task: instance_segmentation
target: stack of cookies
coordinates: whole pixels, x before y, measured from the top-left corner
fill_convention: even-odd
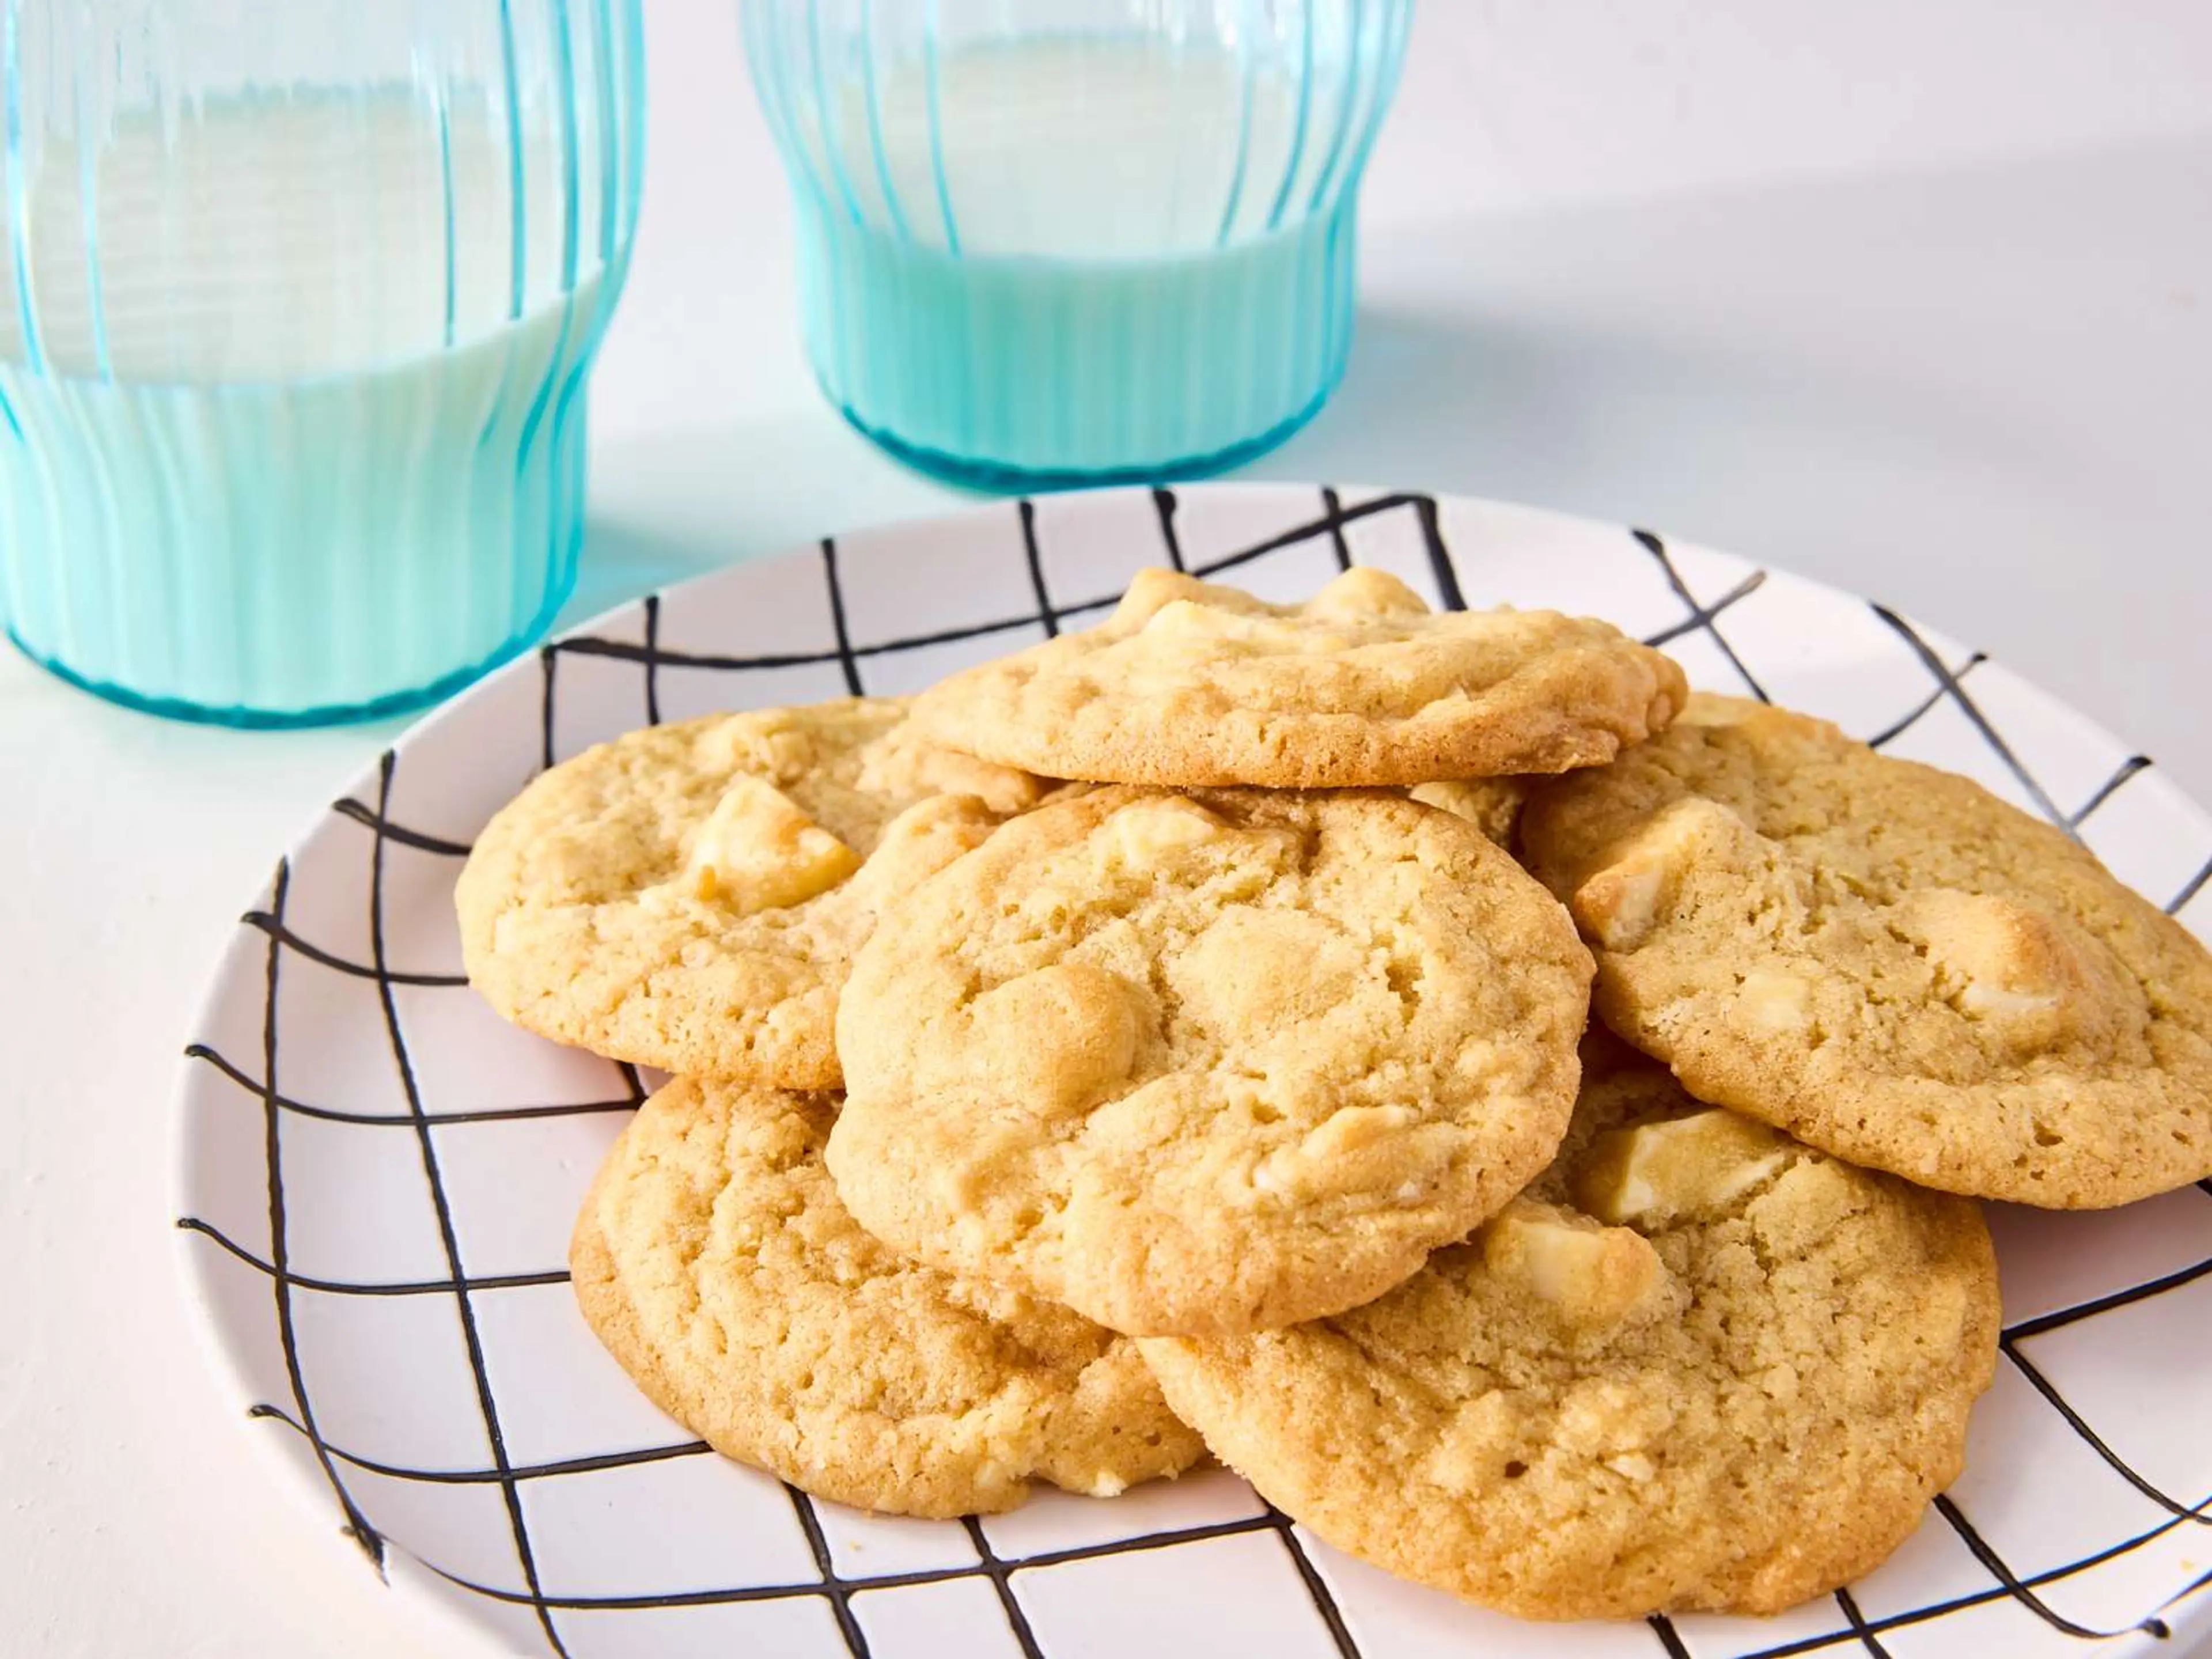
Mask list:
[[[2212,1174],[2212,958],[2069,839],[1954,776],[1881,756],[1803,715],[1690,693],[1674,663],[1601,623],[1522,611],[1436,614],[1390,576],[1354,568],[1295,608],[1156,570],[1098,627],[966,672],[919,697],[738,714],[636,732],[546,772],[485,830],[459,891],[471,979],[507,1018],[561,1041],[673,1073],[611,1150],[576,1224],[574,1285],[586,1319],[646,1394],[720,1449],[830,1499],[933,1517],[1010,1507],[1036,1479],[1100,1497],[1216,1455],[1322,1538],[1393,1571],[1507,1612],[1547,1619],[1785,1607],[1871,1569],[1960,1468],[1969,1407],[1991,1379],[2000,1322],[1994,1256],[1976,1198],[2067,1207],[2117,1205]]]

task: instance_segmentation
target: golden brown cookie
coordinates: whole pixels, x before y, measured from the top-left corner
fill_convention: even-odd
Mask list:
[[[1106,623],[957,674],[919,698],[915,718],[934,738],[975,755],[1063,777],[1181,787],[1238,784],[1304,787],[1414,783],[1518,773],[1550,773],[1601,763],[1669,723],[1687,694],[1681,672],[1668,659],[1601,622],[1542,611],[1431,612],[1416,593],[1388,574],[1364,567],[1340,574],[1302,606],[1273,606],[1236,589],[1160,569],[1140,572]]]
[[[942,1517],[1014,1507],[1035,1479],[1100,1497],[1188,1467],[1203,1453],[1196,1437],[1170,1413],[1133,1346],[1060,1308],[908,1262],[860,1230],[839,1202],[819,1157],[836,1107],[829,1097],[678,1080],[647,1101],[611,1152],[580,1213],[571,1251],[574,1289],[587,1323],[652,1401],[726,1455],[768,1469],[817,1496],[897,1514]]]
[[[1598,954],[1597,1010],[1617,1031],[1669,1065],[1692,1094],[1761,1118],[1839,1156],[1948,1190],[2061,1208],[2117,1205],[2212,1175],[2212,957],[2183,927],[2123,886],[2081,845],[1959,776],[1879,754],[1820,720],[1756,704],[1699,696],[1680,724],[1609,768],[1547,787],[1523,813],[1522,848],[1533,869],[1567,902]]]
[[[1103,788],[1018,818],[890,912],[856,960],[837,1028],[850,1091],[827,1154],[842,1195],[865,1226],[924,1261],[1023,1287],[1127,1333],[1233,1333],[1332,1312],[1376,1296],[1507,1200],[1552,1156],[1571,1110],[1590,963],[1563,910],[1478,830],[1455,817],[1392,795],[1223,791],[1181,795]]]
[[[1627,1618],[1668,1609],[1772,1613],[1849,1581],[1885,1559],[1961,1467],[1969,1407],[1991,1380],[2000,1323],[1993,1250],[1977,1206],[1830,1159],[1753,1121],[1696,1103],[1649,1065],[1589,1085],[1562,1156],[1522,1199],[1380,1301],[1328,1320],[1232,1340],[1143,1341],[1171,1405],[1267,1497],[1328,1541],[1393,1572],[1523,1618]]]
[[[1036,779],[920,741],[899,700],[857,700],[716,716],[635,732],[550,769],[495,817],[477,840],[455,895],[471,983],[505,1017],[539,1034],[605,1055],[675,1072],[807,1089],[837,1085],[833,1012],[846,967],[883,903],[981,841],[1001,815],[1026,809],[1042,793]]]

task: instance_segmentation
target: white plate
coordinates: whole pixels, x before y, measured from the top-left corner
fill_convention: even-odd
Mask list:
[[[241,925],[218,970],[182,1087],[180,1215],[189,1283],[251,1433],[374,1569],[513,1650],[591,1656],[870,1654],[876,1659],[1109,1655],[1429,1656],[2045,1653],[2184,1650],[2207,1625],[2212,1458],[2212,1188],[2095,1215],[1995,1212],[2008,1328],[1996,1384],[1974,1416],[1968,1471],[1893,1560],[1856,1587],[1767,1621],[1701,1617],[1571,1627],[1519,1624],[1391,1580],[1290,1527],[1225,1472],[1098,1502],[1045,1492],[1019,1511],[967,1525],[872,1519],[714,1456],[642,1401],[583,1327],[564,1281],[566,1235],[587,1179],[642,1087],[634,1073],[509,1029],[463,986],[450,891],[470,837],[543,764],[649,720],[860,692],[902,692],[1102,612],[1137,567],[1174,560],[1281,598],[1306,595],[1347,560],[1387,566],[1437,599],[1594,612],[1669,647],[1699,684],[1815,710],[1888,750],[1965,771],[2014,803],[2068,822],[2120,876],[2204,932],[2212,922],[2212,821],[2121,743],[1976,653],[1833,589],[1643,534],[1486,502],[1267,485],[1061,496],[839,538],[782,559],[737,567],[610,614],[501,673],[417,726],[300,842]]]

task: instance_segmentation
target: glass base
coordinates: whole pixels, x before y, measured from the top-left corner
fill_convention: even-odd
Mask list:
[[[1217,247],[1121,259],[957,253],[853,222],[800,195],[797,205],[802,325],[809,361],[832,406],[890,453],[933,476],[986,490],[1048,489],[1215,472],[1266,451],[1306,422],[1341,378],[1353,321],[1356,204],[1349,195],[1329,213]]]
[[[144,383],[39,375],[0,362],[0,400],[21,436],[0,445],[0,618],[24,652],[64,678],[120,704],[173,718],[243,727],[296,726],[373,719],[436,700],[514,653],[548,627],[574,582],[584,514],[589,330],[568,328],[566,308],[549,308],[464,345],[342,376],[261,383]]]
[[[31,648],[11,628],[5,630],[8,641],[30,662],[70,686],[132,711],[187,723],[246,730],[283,730],[365,723],[416,711],[442,701],[532,647],[549,631],[552,620],[574,586],[573,562],[566,583],[549,598],[548,606],[526,627],[484,659],[422,686],[382,696],[367,702],[287,710],[203,705],[185,700],[141,693],[125,686],[84,676]]]
[[[1161,484],[1213,476],[1242,465],[1276,448],[1311,422],[1334,392],[1342,377],[1341,363],[1307,405],[1259,435],[1211,453],[1142,465],[1096,469],[1031,469],[951,455],[902,441],[896,434],[872,425],[851,407],[838,401],[825,385],[823,391],[847,423],[894,459],[934,479],[963,489],[1001,495],[1025,495],[1132,484]]]

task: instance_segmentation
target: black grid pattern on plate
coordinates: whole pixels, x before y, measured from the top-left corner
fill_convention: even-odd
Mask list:
[[[696,1606],[809,1596],[827,1601],[848,1653],[866,1659],[869,1644],[848,1604],[855,1592],[973,1577],[989,1581],[1020,1652],[1044,1659],[1016,1587],[1023,1572],[1259,1531],[1279,1536],[1339,1655],[1358,1659],[1360,1650],[1332,1590],[1289,1518],[1270,1505],[1257,1516],[1007,1559],[995,1553],[979,1521],[964,1523],[979,1559],[970,1565],[852,1577],[836,1570],[813,1499],[786,1486],[817,1572],[812,1581],[628,1596],[565,1595],[540,1584],[520,1489],[522,1484],[708,1454],[697,1440],[521,1465],[510,1461],[474,1315],[477,1298],[566,1281],[566,1269],[471,1278],[464,1270],[460,1238],[441,1171],[434,1126],[631,1110],[645,1095],[635,1068],[622,1067],[627,1091],[620,1099],[443,1112],[428,1110],[414,1079],[395,988],[459,989],[462,976],[395,969],[385,957],[384,874],[388,845],[459,860],[468,846],[393,822],[389,813],[397,754],[380,758],[374,802],[343,799],[332,810],[369,831],[370,962],[349,962],[295,934],[285,921],[292,871],[279,864],[267,906],[241,918],[265,943],[260,1076],[204,1043],[185,1051],[231,1081],[263,1111],[271,1244],[266,1260],[196,1216],[177,1225],[267,1277],[291,1399],[253,1403],[249,1416],[283,1426],[307,1442],[351,1536],[381,1571],[386,1543],[348,1490],[347,1468],[410,1482],[493,1486],[501,1492],[525,1589],[483,1586],[426,1564],[452,1583],[495,1601],[530,1607],[552,1653],[566,1654],[556,1612]],[[320,1432],[300,1364],[290,1298],[300,1288],[337,1296],[452,1297],[492,1457],[486,1468],[427,1470],[380,1462],[330,1443]],[[415,1133],[448,1272],[445,1278],[397,1283],[359,1283],[299,1276],[289,1268],[282,1157],[283,1122],[292,1115]],[[2180,1527],[2212,1525],[2212,1496],[2186,1504],[2130,1467],[2021,1350],[2023,1341],[2212,1276],[2212,1258],[2008,1328],[2001,1348],[2065,1426],[2169,1518],[2089,1556],[2025,1576],[2016,1573],[1948,1496],[1936,1510],[1990,1576],[1986,1589],[1869,1620],[1847,1589],[1834,1595],[1839,1622],[1833,1632],[1761,1650],[1746,1659],[1773,1659],[1848,1645],[1880,1656],[1882,1633],[2010,1596],[2057,1632],[2091,1639],[2122,1632],[2090,1630],[2056,1613],[2037,1592],[2141,1548]],[[287,951],[374,984],[408,1109],[403,1116],[346,1112],[289,1097],[280,1091],[277,985]],[[640,642],[571,637],[541,649],[542,761],[553,763],[558,662],[565,653],[631,659],[641,667],[641,715],[659,715],[658,669],[665,664],[732,671],[836,662],[851,690],[864,690],[866,659],[922,647],[1060,624],[1110,607],[1114,595],[1057,604],[1048,591],[1032,504],[1016,504],[1035,612],[860,647],[849,639],[835,540],[818,547],[836,641],[831,653],[738,658],[664,651],[659,645],[659,598],[644,600]],[[1346,526],[1384,514],[1410,514],[1438,592],[1453,607],[1466,603],[1434,497],[1393,493],[1346,506],[1334,489],[1322,489],[1320,514],[1246,547],[1192,565],[1178,535],[1175,492],[1152,491],[1163,554],[1172,567],[1206,576],[1323,538],[1340,568],[1353,562]],[[1877,605],[1874,612],[1906,642],[1935,682],[1926,698],[1875,741],[1887,742],[1948,697],[2051,820],[2072,832],[2151,763],[2132,756],[2072,813],[2060,810],[1975,703],[1963,684],[1981,653],[1953,670],[1901,616]],[[1720,616],[1766,579],[1758,569],[1708,603],[1694,595],[1660,536],[1632,532],[1685,607],[1684,619],[1651,636],[1654,644],[1702,631],[1758,697],[1767,692],[1717,625]],[[2165,1635],[2164,1612],[2212,1580],[2209,1572],[2125,1629]],[[1668,1619],[1647,1620],[1661,1652],[1688,1653]],[[2211,859],[2166,907],[2178,911],[2212,878]]]
[[[437,1151],[402,1028],[395,992],[398,981],[386,962],[385,916],[386,839],[380,829],[371,833],[370,923],[372,963],[392,1054],[410,1110],[446,1260],[475,1389],[524,1580],[533,1595],[541,1587],[521,1502],[506,1449],[504,1431],[486,1364],[475,1310],[476,1294],[465,1279],[459,1236]],[[376,813],[380,823],[388,822],[391,792],[397,765],[397,753],[387,750],[380,763]],[[548,1608],[539,1607],[537,1614],[549,1647],[565,1659],[566,1650]],[[410,983],[444,982],[420,975]]]

